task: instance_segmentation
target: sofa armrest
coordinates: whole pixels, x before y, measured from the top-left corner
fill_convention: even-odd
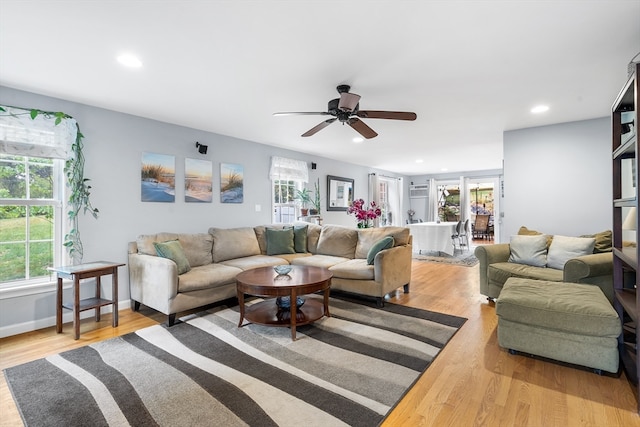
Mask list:
[[[129,253],[128,259],[130,295],[132,300],[136,301],[161,312],[165,314],[169,314],[169,302],[177,295],[178,283],[177,265],[172,260],[160,257],[135,253]]]
[[[411,279],[412,245],[401,245],[380,251],[374,258],[374,269],[375,281],[382,284],[383,289],[388,292],[401,286],[408,285]]]
[[[483,295],[489,295],[488,270],[489,265],[494,263],[505,262],[509,261],[510,251],[510,245],[507,243],[500,243],[502,244],[486,245],[477,246],[474,252],[479,261],[479,275],[480,293]]]
[[[565,264],[564,268],[563,281],[578,283],[582,279],[589,277],[602,276],[612,274],[613,270],[613,260],[611,251],[606,253],[602,253],[585,255],[568,260]]]

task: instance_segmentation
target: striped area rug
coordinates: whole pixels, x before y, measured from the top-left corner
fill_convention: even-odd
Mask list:
[[[331,317],[321,319],[313,324],[298,328],[296,341],[292,343],[289,329],[248,324],[238,329],[238,308],[219,308],[184,318],[183,322],[169,328],[159,324],[130,334],[52,356],[5,370],[7,381],[26,426],[65,426],[76,425],[109,426],[372,426],[378,425],[401,398],[466,320],[462,318],[387,303],[383,309],[332,298],[330,304]]]

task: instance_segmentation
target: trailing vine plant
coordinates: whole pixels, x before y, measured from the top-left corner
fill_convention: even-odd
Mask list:
[[[68,200],[67,201],[69,209],[67,213],[68,218],[71,224],[71,228],[65,236],[63,245],[75,263],[79,263],[83,257],[83,248],[79,228],[79,215],[82,210],[83,214],[90,213],[94,218],[98,218],[99,210],[93,207],[90,198],[90,191],[92,187],[88,184],[90,180],[84,176],[84,171],[85,159],[83,153],[83,140],[84,136],[81,132],[79,126],[76,121],[76,127],[77,131],[76,138],[71,147],[71,156],[65,160],[64,172],[66,177],[66,184],[69,190]],[[35,109],[29,109],[23,114],[29,114],[32,120],[39,115],[49,118],[55,118],[54,122],[56,126],[60,124],[63,119],[72,119],[72,117],[62,112],[52,112]],[[0,112],[7,113],[6,109],[0,106]],[[14,116],[20,115],[20,113],[9,113]]]

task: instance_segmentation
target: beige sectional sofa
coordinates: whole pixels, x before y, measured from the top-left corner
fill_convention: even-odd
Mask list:
[[[143,304],[168,315],[168,325],[174,324],[176,313],[236,297],[235,276],[242,271],[253,268],[286,264],[327,267],[333,274],[331,289],[375,298],[379,306],[384,305],[384,296],[402,286],[407,293],[411,275],[412,238],[407,227],[390,227],[355,229],[333,225],[297,224],[233,228],[210,228],[207,233],[162,233],[139,236],[136,241],[128,244],[129,278],[132,307],[136,310]],[[180,252],[177,260],[158,255],[158,246],[175,241],[179,242]],[[393,237],[393,247],[377,251],[383,238]],[[289,233],[293,233],[293,243],[289,244]]]

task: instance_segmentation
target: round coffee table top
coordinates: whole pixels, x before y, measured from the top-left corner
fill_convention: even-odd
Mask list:
[[[296,288],[298,295],[315,292],[324,288],[333,275],[328,269],[320,267],[304,266],[292,266],[292,270],[286,275],[278,275],[275,271],[273,267],[261,267],[244,271],[238,274],[236,277],[237,286],[239,291],[258,296],[283,296],[290,295],[292,288]]]

